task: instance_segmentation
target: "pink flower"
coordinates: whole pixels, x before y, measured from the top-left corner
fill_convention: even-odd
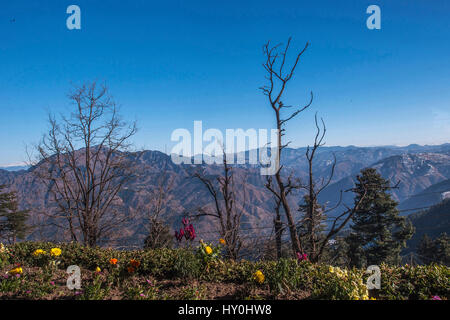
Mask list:
[[[178,242],[182,242],[183,237],[187,240],[193,241],[195,239],[196,235],[195,230],[193,226],[189,221],[187,218],[183,218],[182,221],[183,226],[179,231],[175,231],[175,237]]]
[[[184,230],[182,229],[181,228],[179,232],[175,231],[175,238],[178,239],[176,240],[180,242],[182,239],[184,235]]]
[[[303,254],[299,253],[301,252],[297,252],[297,258],[299,262],[303,261],[308,260],[306,252],[305,254]]]
[[[196,237],[195,230],[192,224],[189,224],[189,226],[186,226],[185,229],[185,236],[186,240],[191,240],[192,242],[195,238]]]
[[[433,296],[432,299],[433,300],[441,300],[441,298],[440,297],[436,295],[437,296]]]

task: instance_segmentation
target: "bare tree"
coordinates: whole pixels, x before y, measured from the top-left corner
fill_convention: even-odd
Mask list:
[[[304,213],[302,218],[299,223],[300,227],[300,236],[305,242],[305,249],[311,261],[317,262],[319,258],[318,251],[324,236],[323,232],[327,212],[336,208],[340,203],[332,209],[326,210],[324,206],[320,205],[318,201],[319,194],[331,183],[334,174],[336,163],[336,158],[334,157],[328,178],[322,178],[321,181],[315,181],[313,171],[314,158],[319,148],[324,145],[324,139],[326,132],[326,127],[322,118],[321,120],[322,130],[319,124],[316,112],[315,119],[316,134],[315,134],[313,146],[308,146],[305,154],[308,165],[308,177],[307,184],[301,186],[307,191],[303,197],[304,203],[299,207],[299,211]]]
[[[145,240],[144,247],[148,249],[153,249],[172,246],[173,236],[170,231],[170,228],[167,224],[164,218],[169,207],[169,203],[173,200],[173,195],[171,194],[174,184],[174,177],[170,176],[165,169],[158,177],[156,187],[150,191],[150,196],[148,206],[145,210],[147,211],[146,224],[148,235]]]
[[[106,86],[99,86],[95,83],[75,87],[69,98],[76,108],[69,116],[62,116],[58,121],[54,116],[49,116],[50,129],[37,147],[39,165],[34,171],[47,185],[57,209],[47,215],[51,216],[54,226],[69,230],[72,241],[79,241],[89,246],[95,246],[115,228],[127,218],[122,209],[118,194],[124,185],[132,176],[130,169],[127,151],[130,147],[129,140],[136,132],[136,123],[126,124],[117,113],[116,105],[109,95]]]
[[[219,225],[219,232],[221,236],[225,241],[225,246],[227,257],[234,260],[238,258],[240,250],[242,246],[241,231],[241,218],[244,211],[245,203],[245,181],[240,187],[240,191],[244,196],[244,204],[240,204],[240,209],[236,201],[236,188],[234,176],[232,169],[227,163],[225,153],[223,156],[223,174],[214,179],[209,178],[203,173],[198,172],[194,173],[194,177],[198,179],[204,184],[213,200],[214,205],[212,210],[208,210],[204,208],[199,208],[196,217],[207,216],[212,217],[218,221]]]
[[[276,252],[276,256],[278,260],[281,259],[282,255],[282,235],[285,229],[282,222],[281,217],[280,209],[281,207],[281,200],[278,198],[276,198],[275,213],[276,214],[273,222],[274,224],[275,238]]]
[[[300,206],[299,210],[304,212],[304,216],[299,222],[299,229],[305,231],[301,236],[306,242],[309,259],[313,262],[318,262],[321,258],[330,240],[340,232],[347,224],[360,206],[366,195],[368,186],[363,186],[364,191],[361,195],[361,199],[351,207],[346,206],[345,210],[337,216],[331,219],[331,226],[325,233],[323,222],[330,219],[326,217],[328,213],[336,209],[341,205],[342,195],[343,191],[341,190],[340,199],[334,207],[327,208],[319,203],[318,199],[321,192],[330,185],[335,172],[336,162],[336,158],[333,154],[333,160],[328,178],[323,177],[319,182],[314,177],[313,169],[314,165],[314,159],[317,153],[318,149],[324,145],[324,138],[326,134],[326,129],[325,122],[321,118],[320,125],[316,113],[315,118],[316,135],[315,133],[313,146],[308,146],[305,154],[308,164],[308,182],[300,187],[306,190],[304,197],[304,204]],[[343,192],[355,192],[354,188]]]
[[[307,42],[303,49],[296,56],[295,60],[291,66],[285,72],[287,54],[290,46],[291,38],[289,38],[286,47],[280,52],[278,51],[279,45],[271,47],[269,41],[263,48],[266,59],[263,66],[266,71],[266,78],[269,83],[261,88],[263,94],[267,96],[269,102],[274,112],[278,132],[276,152],[277,152],[278,166],[275,176],[275,182],[272,182],[272,178],[269,178],[266,186],[274,195],[277,201],[279,201],[286,217],[291,239],[292,250],[295,256],[299,252],[303,254],[303,248],[297,232],[292,210],[287,197],[288,193],[294,188],[299,188],[290,177],[286,180],[282,175],[283,166],[279,164],[283,149],[290,143],[288,142],[283,144],[282,138],[285,134],[285,126],[287,122],[291,120],[307,108],[312,104],[313,96],[312,91],[310,100],[304,107],[296,107],[284,104],[282,100],[288,83],[292,78],[301,57],[306,50],[309,44]],[[291,108],[295,110],[286,116],[282,116],[283,110]]]

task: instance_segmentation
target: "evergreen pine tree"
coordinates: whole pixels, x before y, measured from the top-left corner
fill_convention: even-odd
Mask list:
[[[427,264],[435,263],[442,264],[449,266],[450,264],[450,237],[446,233],[442,233],[439,237],[433,240],[425,234],[420,241],[417,248],[417,253],[422,263]]]
[[[399,212],[397,208],[397,202],[391,198],[389,191],[391,188],[388,181],[383,178],[374,168],[368,168],[362,170],[360,175],[357,176],[355,204],[362,199],[361,203],[352,218],[351,234],[346,239],[349,246],[349,256],[351,265],[361,267],[369,265],[377,265],[383,262],[391,264],[396,264],[400,263],[400,252],[406,245],[406,240],[410,239],[414,230],[411,223],[406,221],[404,217],[399,216]]]
[[[14,192],[1,192],[6,186],[0,186],[0,237],[10,240],[8,241],[14,243],[19,239],[24,239],[29,232],[31,228],[27,225],[27,221],[29,217],[28,210],[19,210],[17,198],[17,194]]]
[[[437,252],[435,244],[433,240],[426,234],[424,234],[419,243],[417,249],[417,253],[419,256],[420,261],[425,264],[428,264],[436,260],[436,253]]]
[[[447,266],[450,266],[450,238],[446,233],[442,233],[435,241],[437,250],[437,263],[443,264]]]

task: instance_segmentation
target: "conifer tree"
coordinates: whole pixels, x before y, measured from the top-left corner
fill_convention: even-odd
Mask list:
[[[417,255],[418,253],[420,259],[424,264],[428,264],[434,261],[436,252],[436,249],[434,241],[426,234],[424,234],[419,243],[417,249]]]
[[[19,210],[17,195],[15,192],[1,192],[6,186],[0,186],[0,237],[3,238],[8,239],[9,242],[15,243],[19,239],[24,239],[31,229],[27,224],[28,216],[28,210]]]
[[[417,248],[417,253],[419,257],[423,264],[427,264],[434,263],[443,264],[449,266],[450,264],[450,237],[446,233],[442,233],[439,237],[433,240],[426,234],[421,239]]]
[[[406,241],[411,238],[414,231],[412,224],[403,217],[399,216],[399,212],[397,208],[398,203],[392,198],[389,192],[391,188],[389,181],[385,180],[374,168],[367,168],[362,170],[360,175],[357,176],[356,193],[355,202],[360,201],[361,196],[365,191],[365,196],[352,218],[351,232],[346,239],[349,246],[349,254],[350,264],[354,266],[361,267],[372,265],[377,265],[383,262],[390,264],[396,264],[400,263],[400,252],[406,245]]]

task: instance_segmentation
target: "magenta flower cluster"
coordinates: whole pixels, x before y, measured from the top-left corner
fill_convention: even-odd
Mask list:
[[[303,261],[307,261],[308,259],[307,255],[306,253],[302,254],[299,252],[297,252],[297,258],[299,262]]]
[[[193,241],[196,237],[195,230],[193,226],[189,221],[187,218],[183,218],[182,221],[183,226],[179,231],[175,231],[175,237],[179,243],[180,242],[182,241],[183,237],[187,240]]]

